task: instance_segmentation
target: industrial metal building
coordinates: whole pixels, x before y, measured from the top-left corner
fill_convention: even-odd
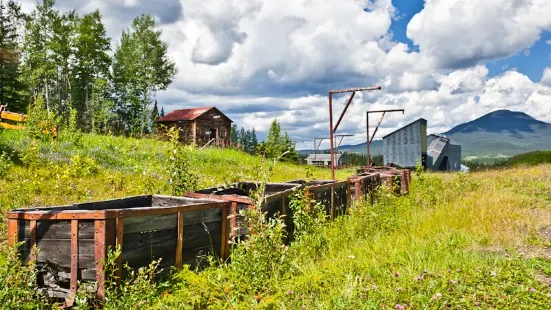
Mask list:
[[[426,133],[427,127],[427,121],[421,118],[383,137],[383,152],[384,162],[387,164],[391,163],[406,168],[414,168],[419,161],[425,169],[437,171],[458,171],[462,170],[461,163],[461,146],[450,139],[442,135],[431,134],[427,137]]]
[[[431,170],[440,171],[458,171],[462,170],[461,159],[461,146],[450,139],[444,136],[431,134],[428,138],[429,143],[427,155],[427,165]]]
[[[413,122],[383,137],[383,156],[385,164],[391,163],[406,168],[414,168],[419,161],[426,168],[427,146],[427,120],[421,118]]]

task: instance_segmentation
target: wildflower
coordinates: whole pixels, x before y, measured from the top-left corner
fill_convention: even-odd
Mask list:
[[[292,292],[294,291],[291,290],[287,291],[288,296],[289,295],[292,295],[294,293]]]
[[[377,286],[376,285],[372,285],[371,289],[372,287],[372,290],[376,290],[377,288]]]
[[[348,258],[353,259],[356,257],[353,255],[349,255]]]
[[[494,271],[492,271],[491,274],[492,277],[496,277],[497,275],[498,274]]]
[[[424,278],[421,276],[419,276],[415,278],[415,281],[419,281],[418,282],[423,280]]]
[[[403,310],[405,309],[405,305],[397,304],[395,305],[395,309],[399,310]]]
[[[397,270],[395,273],[395,277],[399,277],[400,275],[400,274]]]
[[[443,297],[442,296],[442,294],[440,293],[436,293],[436,297],[439,298]]]
[[[551,293],[549,293],[545,296],[547,296],[547,298],[551,298]]]
[[[535,293],[536,291],[536,289],[532,287],[528,290],[532,293]]]
[[[458,284],[458,281],[456,280],[452,279],[447,282],[451,285],[455,285]]]
[[[399,292],[403,290],[403,288],[401,287],[397,287],[396,290],[397,291]]]

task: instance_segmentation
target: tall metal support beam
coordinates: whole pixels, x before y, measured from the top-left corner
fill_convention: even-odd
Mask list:
[[[371,165],[370,150],[370,146],[383,120],[386,113],[389,112],[400,112],[405,113],[404,109],[391,109],[387,110],[366,111],[366,130],[367,136],[366,134],[367,144],[367,165],[368,169],[369,169]],[[371,113],[382,113],[382,115],[374,131],[372,136],[370,138],[369,131],[369,114]]]
[[[335,164],[334,135],[344,116],[348,108],[354,97],[356,92],[365,91],[377,90],[381,90],[381,86],[374,86],[372,87],[367,87],[353,88],[337,90],[330,90],[328,94],[329,100],[329,111],[330,143],[331,171],[332,179],[336,181],[335,174]],[[332,109],[333,107],[332,100],[333,94],[344,93],[348,92],[352,93],[349,98],[342,113],[341,114],[335,127],[333,127],[333,113]]]

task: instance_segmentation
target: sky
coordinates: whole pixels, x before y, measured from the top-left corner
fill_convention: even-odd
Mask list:
[[[365,111],[404,108],[406,113],[388,113],[377,134],[376,139],[419,118],[428,119],[428,133],[442,133],[457,125],[496,110],[505,109],[524,112],[540,120],[551,122],[551,0],[393,0],[152,0],[58,0],[56,6],[63,11],[74,10],[84,13],[99,9],[115,47],[122,30],[128,28],[133,18],[141,14],[150,14],[155,17],[169,47],[169,55],[177,64],[179,71],[172,85],[165,91],[157,93],[157,100],[167,113],[175,109],[209,106],[216,106],[236,123],[239,128],[256,129],[260,139],[264,138],[272,120],[276,117],[300,149],[313,148],[313,137],[328,137],[328,90],[379,85],[383,90],[358,93],[344,117],[337,133],[355,135],[347,138],[342,144],[356,144],[366,141]],[[334,99],[334,118],[338,118],[347,98],[337,95]],[[22,0],[23,10],[31,11],[37,0]],[[377,123],[379,116],[370,116],[370,124]]]

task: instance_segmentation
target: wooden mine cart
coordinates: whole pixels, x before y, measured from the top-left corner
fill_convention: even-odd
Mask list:
[[[374,193],[377,187],[381,185],[381,178],[379,173],[369,173],[365,174],[357,175],[349,177],[348,181],[350,185],[350,189],[352,194],[352,200],[369,199],[373,205],[374,201]]]
[[[48,208],[35,208],[14,210],[8,213],[8,237],[11,244],[24,243],[19,249],[21,256],[25,262],[34,261],[39,272],[38,280],[40,288],[51,297],[65,298],[68,305],[72,305],[77,289],[77,283],[92,283],[97,295],[102,300],[105,295],[105,278],[104,261],[109,249],[120,245],[123,254],[117,260],[116,281],[124,277],[123,264],[133,268],[148,266],[152,260],[161,260],[159,267],[166,271],[172,266],[179,268],[184,264],[198,265],[201,256],[212,254],[223,259],[228,257],[229,224],[227,218],[229,205],[225,201],[163,196],[147,195],[103,201]]]
[[[328,217],[331,218],[345,214],[351,200],[351,192],[347,181],[319,180],[306,181],[304,180],[291,180],[284,183],[296,184],[300,184],[311,198],[320,203],[324,208]]]
[[[185,197],[208,199],[218,199],[230,202],[230,217],[231,237],[240,239],[249,234],[249,227],[244,217],[240,215],[240,211],[254,208],[254,200],[250,197],[252,193],[258,189],[259,184],[252,182],[239,182],[227,186],[222,186],[199,190],[195,192],[189,192],[184,194]],[[289,202],[293,191],[299,187],[299,184],[276,183],[267,183],[265,189],[265,197],[262,206],[263,211],[266,212],[268,217],[274,217],[276,214],[283,215],[288,235],[291,236],[294,229],[291,213],[289,207]]]

